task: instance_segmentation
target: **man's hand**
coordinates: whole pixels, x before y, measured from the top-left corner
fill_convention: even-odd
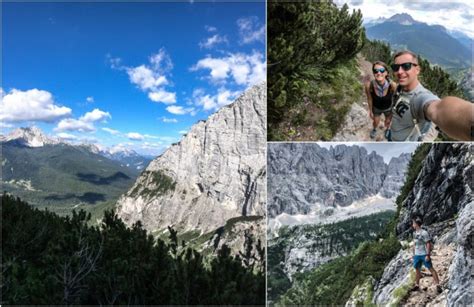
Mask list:
[[[426,255],[425,260],[427,262],[431,261],[430,260],[430,255]]]
[[[425,110],[425,116],[432,121],[445,133],[450,137],[456,140],[465,141],[471,141],[471,130],[474,125],[474,104],[468,101],[455,97],[445,97],[442,99],[431,103]]]
[[[369,116],[373,121],[374,117],[373,112],[369,110]]]

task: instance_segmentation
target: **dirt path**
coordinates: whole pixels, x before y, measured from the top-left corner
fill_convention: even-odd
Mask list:
[[[385,128],[384,127],[384,117],[382,116],[380,123],[377,129],[377,133],[374,139],[370,138],[370,133],[372,129],[372,121],[368,114],[368,106],[366,101],[359,103],[354,103],[346,117],[345,121],[342,128],[334,137],[331,141],[356,141],[379,142],[386,142],[384,135]]]
[[[422,277],[420,281],[420,290],[416,291],[411,291],[403,302],[403,306],[424,306],[435,307],[447,306],[446,296],[447,298],[447,291],[446,287],[448,280],[448,271],[454,255],[454,249],[453,245],[448,245],[436,246],[432,252],[432,260],[433,266],[437,272],[440,280],[440,284],[444,290],[440,295],[436,290],[433,279],[430,272],[424,268],[422,271]]]

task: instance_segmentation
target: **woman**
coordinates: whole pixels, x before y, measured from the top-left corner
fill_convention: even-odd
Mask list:
[[[391,134],[390,127],[392,116],[392,97],[396,90],[397,84],[388,78],[388,66],[383,62],[377,61],[372,64],[372,70],[375,80],[370,81],[365,84],[365,89],[368,101],[369,109],[369,115],[373,122],[373,129],[370,134],[370,138],[374,139],[377,133],[377,128],[380,122],[380,117],[383,113],[385,117],[385,137],[391,142]]]

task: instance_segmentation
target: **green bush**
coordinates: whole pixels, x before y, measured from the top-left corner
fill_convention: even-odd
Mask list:
[[[287,114],[288,110],[302,105],[305,97],[313,98],[319,91],[319,84],[334,72],[334,69],[352,59],[362,47],[365,35],[362,25],[362,15],[360,11],[350,13],[346,4],[340,9],[331,1],[317,1],[293,2],[274,0],[268,2],[268,105],[269,139],[286,138],[277,129],[278,124],[284,119]]]

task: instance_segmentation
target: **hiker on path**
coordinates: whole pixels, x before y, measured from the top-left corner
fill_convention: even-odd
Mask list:
[[[474,123],[474,104],[460,98],[449,96],[441,99],[422,86],[418,80],[418,76],[420,72],[417,55],[410,51],[402,51],[395,54],[391,67],[399,83],[397,90],[393,97],[392,120],[391,126],[392,138],[393,141],[422,141],[425,134],[429,131],[431,122],[437,125],[442,131],[455,140],[471,141]]]
[[[370,134],[370,139],[375,139],[377,132],[377,128],[379,125],[382,113],[385,118],[384,125],[385,129],[385,137],[391,142],[391,134],[390,127],[392,116],[392,97],[396,90],[397,84],[389,79],[389,74],[387,65],[381,61],[375,61],[372,66],[372,71],[374,75],[374,79],[365,83],[365,90],[367,97],[369,109],[369,115],[373,122],[373,129]]]
[[[439,279],[438,275],[436,271],[433,267],[431,260],[431,253],[433,246],[429,233],[425,230],[421,228],[422,222],[421,217],[415,217],[412,221],[412,226],[414,229],[414,248],[413,265],[416,271],[416,275],[415,286],[413,289],[415,291],[419,290],[419,284],[421,277],[421,268],[423,264],[431,273],[435,283],[438,293],[442,293],[442,289],[439,283]]]

